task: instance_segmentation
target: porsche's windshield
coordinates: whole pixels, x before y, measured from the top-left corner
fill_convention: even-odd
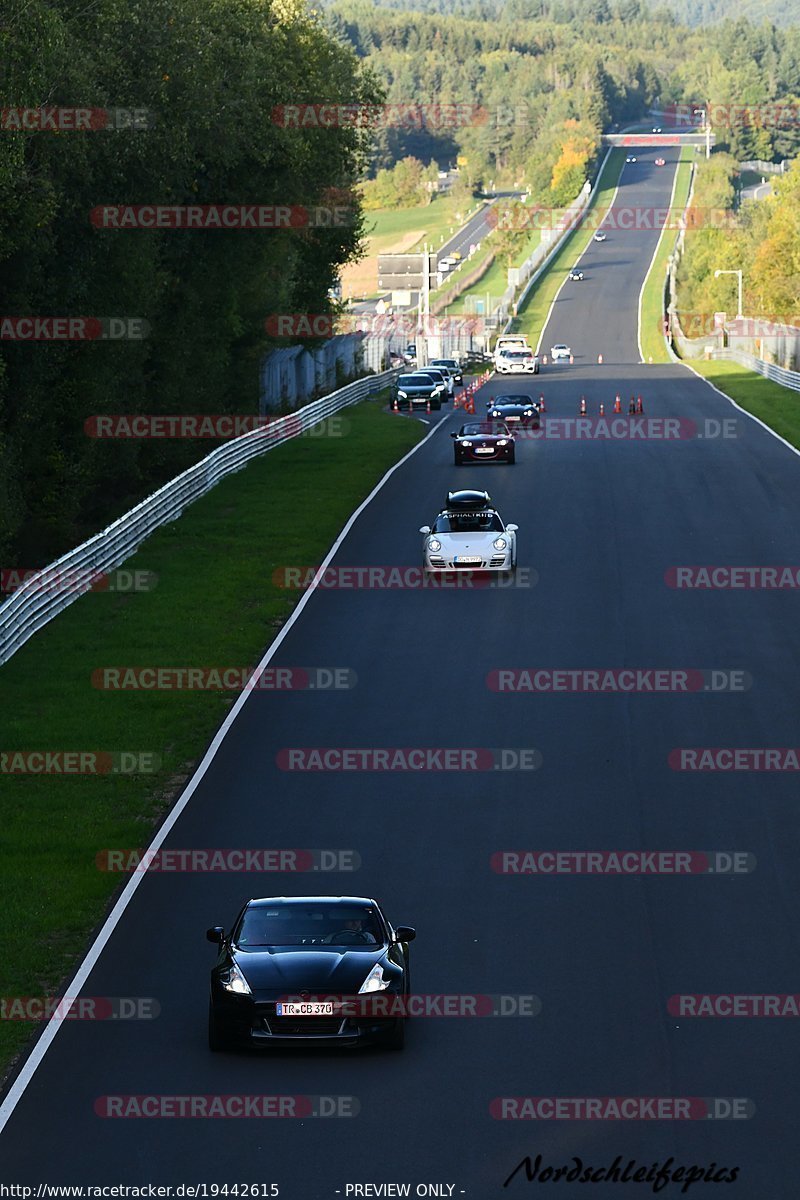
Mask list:
[[[437,517],[433,527],[433,533],[503,532],[504,527],[502,521],[496,512],[490,511],[480,511],[478,512],[448,512],[442,513]]]

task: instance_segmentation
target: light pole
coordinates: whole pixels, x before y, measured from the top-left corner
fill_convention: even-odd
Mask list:
[[[703,127],[705,132],[706,152],[706,159],[710,159],[710,125],[708,119],[708,113],[706,108],[693,109],[694,115],[701,115],[702,123],[701,130]]]
[[[724,274],[735,274],[738,278],[738,309],[737,318],[740,319],[743,317],[742,305],[743,279],[743,271],[740,269],[717,269],[714,273],[716,278]]]

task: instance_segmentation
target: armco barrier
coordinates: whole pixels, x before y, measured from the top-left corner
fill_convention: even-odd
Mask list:
[[[711,355],[712,359],[732,360],[791,390],[800,392],[800,372],[793,371],[764,361],[743,351],[730,349],[714,350]]]
[[[125,562],[156,529],[180,516],[185,507],[201,497],[226,476],[243,468],[253,459],[309,429],[334,413],[365,398],[394,380],[400,371],[396,369],[365,377],[282,417],[272,419],[269,424],[232,440],[219,447],[145,499],[105,529],[26,580],[0,608],[0,664],[5,663],[35,633],[78,598],[83,591],[67,586],[60,590],[47,580],[66,580],[85,575],[106,573]]]

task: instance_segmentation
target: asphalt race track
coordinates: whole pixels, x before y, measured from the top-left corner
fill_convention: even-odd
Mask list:
[[[354,525],[335,561],[338,566],[419,565],[419,525],[430,522],[450,487],[487,486],[505,519],[520,525],[519,587],[316,590],[271,665],[349,667],[359,679],[353,690],[252,693],[166,846],[351,848],[361,857],[359,871],[319,875],[156,874],[145,877],[84,989],[90,995],[155,997],[162,1015],[152,1022],[69,1022],[61,1028],[0,1136],[0,1159],[7,1181],[87,1184],[278,1183],[283,1200],[328,1200],[358,1183],[453,1184],[452,1196],[550,1195],[509,1175],[527,1153],[547,1164],[609,1166],[614,1158],[741,1169],[738,1182],[718,1189],[694,1183],[687,1195],[786,1200],[797,1197],[792,1150],[800,1101],[797,1021],[774,1019],[698,1019],[670,1015],[667,999],[678,993],[792,993],[798,980],[798,788],[792,773],[673,771],[667,757],[679,747],[790,747],[798,742],[800,602],[792,591],[675,589],[664,576],[675,565],[800,564],[800,466],[796,454],[682,366],[640,366],[636,330],[638,296],[658,231],[612,231],[582,257],[586,280],[564,286],[541,342],[568,341],[577,356],[521,383],[494,379],[490,391],[544,393],[549,417],[576,417],[581,393],[591,415],[640,393],[646,417],[686,419],[707,436],[726,418],[734,435],[639,439],[550,437],[520,443],[515,467],[453,467],[450,433],[460,418],[444,411],[440,430],[396,473]],[[376,895],[392,922],[417,926],[412,958],[415,993],[536,995],[543,1005],[537,1017],[415,1018],[403,1053],[209,1054],[206,1044],[207,979],[215,954],[203,936],[208,925],[229,924],[248,895],[321,893]],[[495,669],[582,668],[738,669],[753,677],[748,691],[681,694],[510,694],[489,690],[486,677]],[[756,869],[736,876],[503,875],[490,868],[494,852],[518,850],[746,851]],[[537,770],[348,773],[281,770],[275,757],[286,747],[536,747],[542,758]],[[94,1115],[99,1096],[258,1094],[356,1097],[357,1117],[273,1120],[115,1119]],[[694,1097],[751,1101],[748,1120],[711,1119],[731,1108],[691,1106],[692,1120],[497,1120],[489,1110],[493,1098],[530,1097]],[[617,204],[667,205],[677,152],[658,170],[653,149],[625,168]],[[583,1187],[561,1180],[555,1198],[652,1195],[652,1187]],[[683,1195],[677,1183],[658,1194]]]

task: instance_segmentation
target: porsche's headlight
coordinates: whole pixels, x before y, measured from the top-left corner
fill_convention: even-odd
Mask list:
[[[242,995],[247,995],[251,994],[251,990],[243,974],[236,964],[232,963],[230,967],[220,973],[219,977],[222,987],[227,991]]]
[[[435,553],[439,552],[441,549],[441,545],[440,541],[435,538],[431,538],[428,543],[429,550]]]
[[[507,547],[507,541],[502,537],[498,537],[500,538],[495,539],[493,543],[494,548],[499,551],[505,550]]]
[[[504,439],[499,439],[497,443],[498,447],[502,447],[507,445],[507,439],[503,438]]]
[[[471,447],[471,443],[467,440],[463,440],[460,445],[464,448],[469,448]]]
[[[359,990],[359,994],[370,993],[385,990],[390,986],[391,980],[384,975],[382,965],[376,964],[371,970]]]
[[[398,390],[397,394],[398,398],[407,398],[407,394],[405,391],[399,390]]]

